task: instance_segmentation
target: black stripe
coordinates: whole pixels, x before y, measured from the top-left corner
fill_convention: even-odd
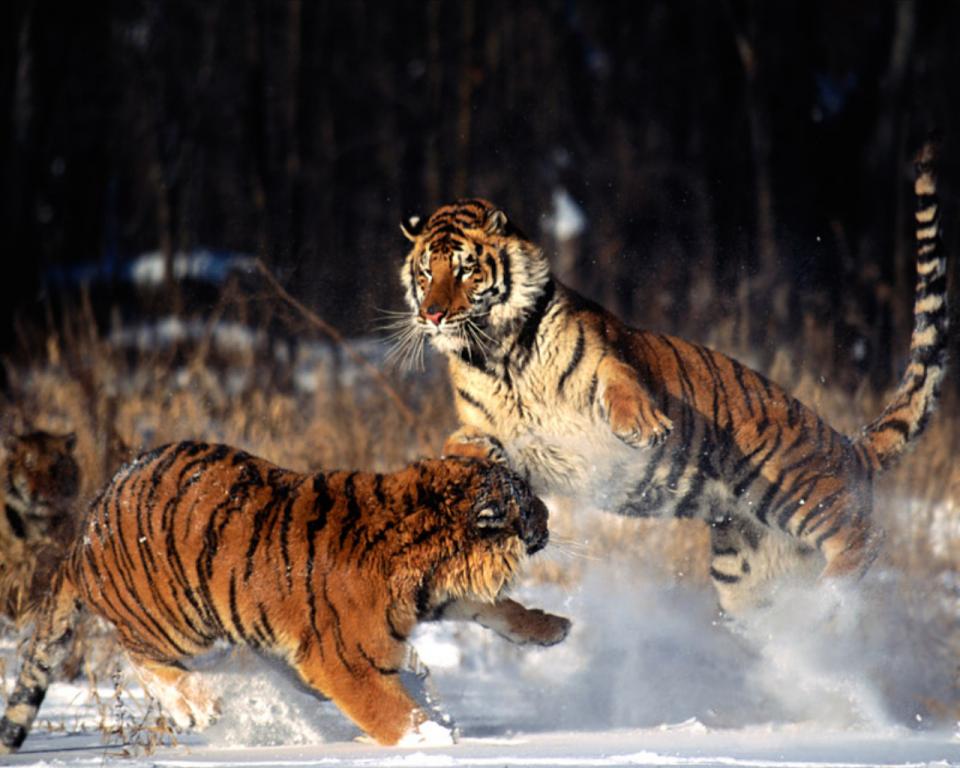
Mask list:
[[[236,635],[245,642],[255,647],[259,644],[247,633],[239,613],[237,602],[235,575],[231,572],[229,586],[229,608],[231,619],[236,631]]]
[[[457,392],[460,397],[471,406],[480,411],[491,425],[494,425],[495,423],[492,413],[478,400],[468,392],[462,388],[458,387]]]
[[[487,360],[482,351],[466,347],[460,349],[458,353],[460,360],[481,372],[492,375],[487,366]]]
[[[276,469],[269,472],[268,483],[271,489],[271,496],[268,502],[254,514],[254,527],[247,547],[244,575],[244,580],[248,582],[253,573],[254,557],[264,532],[273,530],[275,525],[271,518],[280,503],[286,501],[284,513],[284,519],[296,498],[296,492],[300,482],[292,487],[280,479],[285,473],[280,470]],[[283,541],[280,548],[283,549]]]
[[[504,291],[501,300],[502,303],[507,303],[512,295],[512,269],[511,258],[509,254],[508,249],[504,247],[500,249],[499,254],[503,271],[503,279]]]
[[[333,620],[332,624],[335,647],[338,657],[343,665],[354,677],[358,677],[358,672],[349,662],[346,657],[346,648],[342,632],[340,615],[329,596],[326,576],[324,576],[322,587],[322,595],[324,600]]]
[[[45,685],[22,686],[18,684],[7,702],[7,708],[25,704],[34,707],[39,707],[45,697],[47,690]]]
[[[340,523],[340,534],[339,541],[341,548],[345,547],[347,538],[353,533],[361,514],[361,508],[357,500],[356,495],[355,483],[357,472],[351,472],[344,481],[343,492],[347,499],[346,512]]]
[[[366,559],[378,546],[382,544],[396,527],[397,521],[391,520],[366,541],[357,559],[357,565],[362,567],[365,563]]]
[[[494,291],[499,292],[499,289],[496,285],[498,276],[498,272],[496,260],[492,254],[483,255],[478,252],[478,260],[482,256],[483,263],[486,266],[490,273],[491,287]]]
[[[738,482],[734,488],[734,494],[738,497],[743,495],[760,475],[763,469],[773,456],[777,454],[782,440],[782,432],[778,431],[772,445],[769,450],[753,466],[751,470],[743,479]]]
[[[22,517],[13,507],[8,504],[4,506],[7,520],[15,537],[19,539],[26,539],[26,528]]]
[[[584,328],[582,322],[578,320],[577,325],[578,333],[572,357],[568,365],[559,378],[556,390],[557,394],[561,393],[567,380],[574,372],[581,362],[584,354],[585,340]]]
[[[518,361],[522,369],[531,353],[536,340],[540,325],[555,294],[557,284],[550,278],[544,286],[531,312],[523,323],[512,348],[509,357],[513,357],[513,352],[518,349],[523,355],[524,360]]]
[[[375,670],[382,675],[395,675],[399,674],[399,669],[391,667],[382,667],[367,653],[359,641],[356,644],[357,649],[365,661]]]
[[[815,496],[814,491],[820,478],[815,476],[801,487],[796,487],[788,493],[782,501],[783,505],[777,515],[777,527],[789,534],[788,526],[794,515],[799,509],[809,503],[815,507],[819,507],[819,502],[815,503],[811,497]],[[794,501],[788,502],[793,497]]]
[[[387,505],[387,498],[383,487],[384,477],[382,473],[376,473],[374,477],[374,496],[377,502],[380,506],[385,508]]]
[[[733,368],[734,375],[743,395],[746,406],[751,417],[754,417],[752,396],[750,391],[747,387],[744,380],[744,374],[746,370],[737,360],[731,360]]]
[[[712,547],[712,554],[715,556],[735,556],[739,554],[739,550],[734,547]]]
[[[334,500],[330,494],[326,478],[323,474],[318,473],[313,480],[313,491],[316,495],[313,507],[314,517],[306,524],[306,531],[308,551],[305,572],[305,589],[308,599],[310,624],[318,641],[318,648],[322,658],[323,654],[321,633],[316,622],[317,606],[317,600],[313,584],[313,571],[315,566],[316,546],[316,534],[326,527],[328,513],[334,504]]]
[[[910,426],[907,421],[900,419],[890,419],[881,423],[875,431],[878,432],[891,430],[900,433],[904,438],[908,438],[910,431]]]
[[[415,603],[416,613],[418,620],[424,619],[428,615],[432,586],[432,567],[428,572],[423,575],[417,588],[415,595]]]
[[[385,614],[387,626],[388,626],[389,632],[392,638],[398,641],[404,641],[408,638],[406,635],[399,631],[393,619],[390,608],[388,607]]]
[[[268,617],[264,603],[258,603],[258,609],[261,627],[271,644],[276,643],[276,636]]]
[[[596,372],[594,372],[591,381],[590,387],[588,391],[588,403],[591,408],[596,400],[596,395],[598,387],[598,376]]]
[[[740,582],[740,576],[730,575],[722,573],[711,567],[710,570],[710,574],[711,578],[718,582],[730,584]]]
[[[27,733],[27,729],[21,725],[15,723],[4,717],[0,723],[0,742],[7,747],[14,749],[19,748],[25,740]]]
[[[807,529],[811,522],[818,516],[823,517],[827,515],[836,502],[843,494],[843,490],[839,490],[829,495],[817,503],[804,517],[797,528],[795,535],[797,537],[801,537]]]

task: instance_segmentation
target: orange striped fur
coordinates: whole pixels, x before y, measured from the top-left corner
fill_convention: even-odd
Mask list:
[[[426,674],[407,638],[419,621],[433,619],[455,600],[481,613],[495,602],[527,556],[546,545],[547,510],[519,477],[501,465],[464,458],[424,460],[392,474],[345,472],[306,474],[292,472],[228,446],[186,442],[159,448],[122,469],[91,506],[71,554],[59,572],[55,591],[45,606],[0,727],[0,752],[16,749],[23,743],[82,607],[111,622],[146,687],[180,726],[204,725],[216,714],[216,704],[183,664],[221,640],[249,646],[284,660],[306,685],[335,702],[357,725],[383,744],[411,741],[439,728],[401,684],[400,672]],[[505,600],[498,610],[509,615],[513,604]]]

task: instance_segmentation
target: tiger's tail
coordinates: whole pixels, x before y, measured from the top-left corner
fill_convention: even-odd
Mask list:
[[[68,576],[66,567],[61,567],[55,578],[52,592],[43,605],[37,618],[34,634],[19,673],[14,691],[9,698],[0,725],[0,754],[6,754],[17,750],[25,739],[46,693],[52,675],[68,653],[81,610],[81,604],[76,588]]]
[[[898,387],[891,400],[879,417],[865,427],[858,443],[868,454],[874,467],[881,470],[890,466],[923,430],[937,402],[946,367],[948,323],[946,257],[942,250],[935,170],[936,145],[928,141],[918,154],[915,166],[917,282],[914,309],[914,328],[911,339],[909,363]]]

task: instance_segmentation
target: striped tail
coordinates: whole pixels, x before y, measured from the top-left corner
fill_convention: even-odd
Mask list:
[[[880,416],[865,428],[859,442],[872,457],[878,469],[886,469],[923,430],[937,402],[946,365],[948,321],[946,259],[941,246],[939,214],[934,166],[936,147],[931,141],[921,149],[916,161],[916,213],[917,281],[914,311],[914,328],[911,340],[909,364],[891,401]]]
[[[74,632],[80,613],[80,605],[75,587],[65,576],[62,568],[56,576],[53,592],[44,603],[37,619],[36,627],[14,689],[6,704],[6,708],[0,724],[0,755],[16,751],[24,741],[43,701],[52,676],[70,649]]]

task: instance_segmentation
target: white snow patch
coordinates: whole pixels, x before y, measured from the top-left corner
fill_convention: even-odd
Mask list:
[[[198,249],[189,253],[179,252],[173,255],[173,277],[177,280],[189,279],[215,283],[222,283],[231,272],[250,271],[256,268],[256,257],[236,254],[218,253],[202,249]],[[139,255],[130,263],[129,272],[132,282],[138,285],[155,286],[162,284],[165,278],[166,267],[164,254],[158,250]]]
[[[543,226],[544,230],[558,241],[566,241],[574,238],[583,232],[586,227],[587,219],[583,210],[576,202],[565,188],[559,186],[554,188],[552,195],[552,212],[544,218]]]
[[[145,766],[308,765],[595,766],[635,765],[854,768],[870,766],[960,766],[960,744],[955,731],[912,732],[920,701],[949,688],[954,660],[937,656],[927,638],[930,628],[912,621],[898,596],[897,577],[879,572],[858,589],[781,590],[768,609],[732,626],[718,620],[710,589],[654,582],[626,558],[591,563],[582,584],[572,589],[538,585],[517,590],[518,599],[572,617],[575,625],[568,641],[554,648],[521,648],[471,624],[443,623],[424,625],[413,639],[420,655],[429,666],[444,709],[453,715],[463,735],[459,745],[409,753],[353,743],[360,732],[329,702],[323,702],[297,684],[283,667],[236,652],[205,674],[222,699],[222,720],[202,735],[185,735],[182,746],[123,761],[125,768]],[[112,762],[99,744],[97,709],[81,685],[53,685],[39,717],[78,735],[56,734],[39,727],[24,744],[27,751],[4,760],[19,765],[85,766]],[[5,646],[7,691],[12,686],[12,644]]]
[[[435,747],[452,746],[454,742],[453,732],[437,723],[430,721],[422,723],[403,736],[397,744],[398,747],[407,748],[422,746]]]

